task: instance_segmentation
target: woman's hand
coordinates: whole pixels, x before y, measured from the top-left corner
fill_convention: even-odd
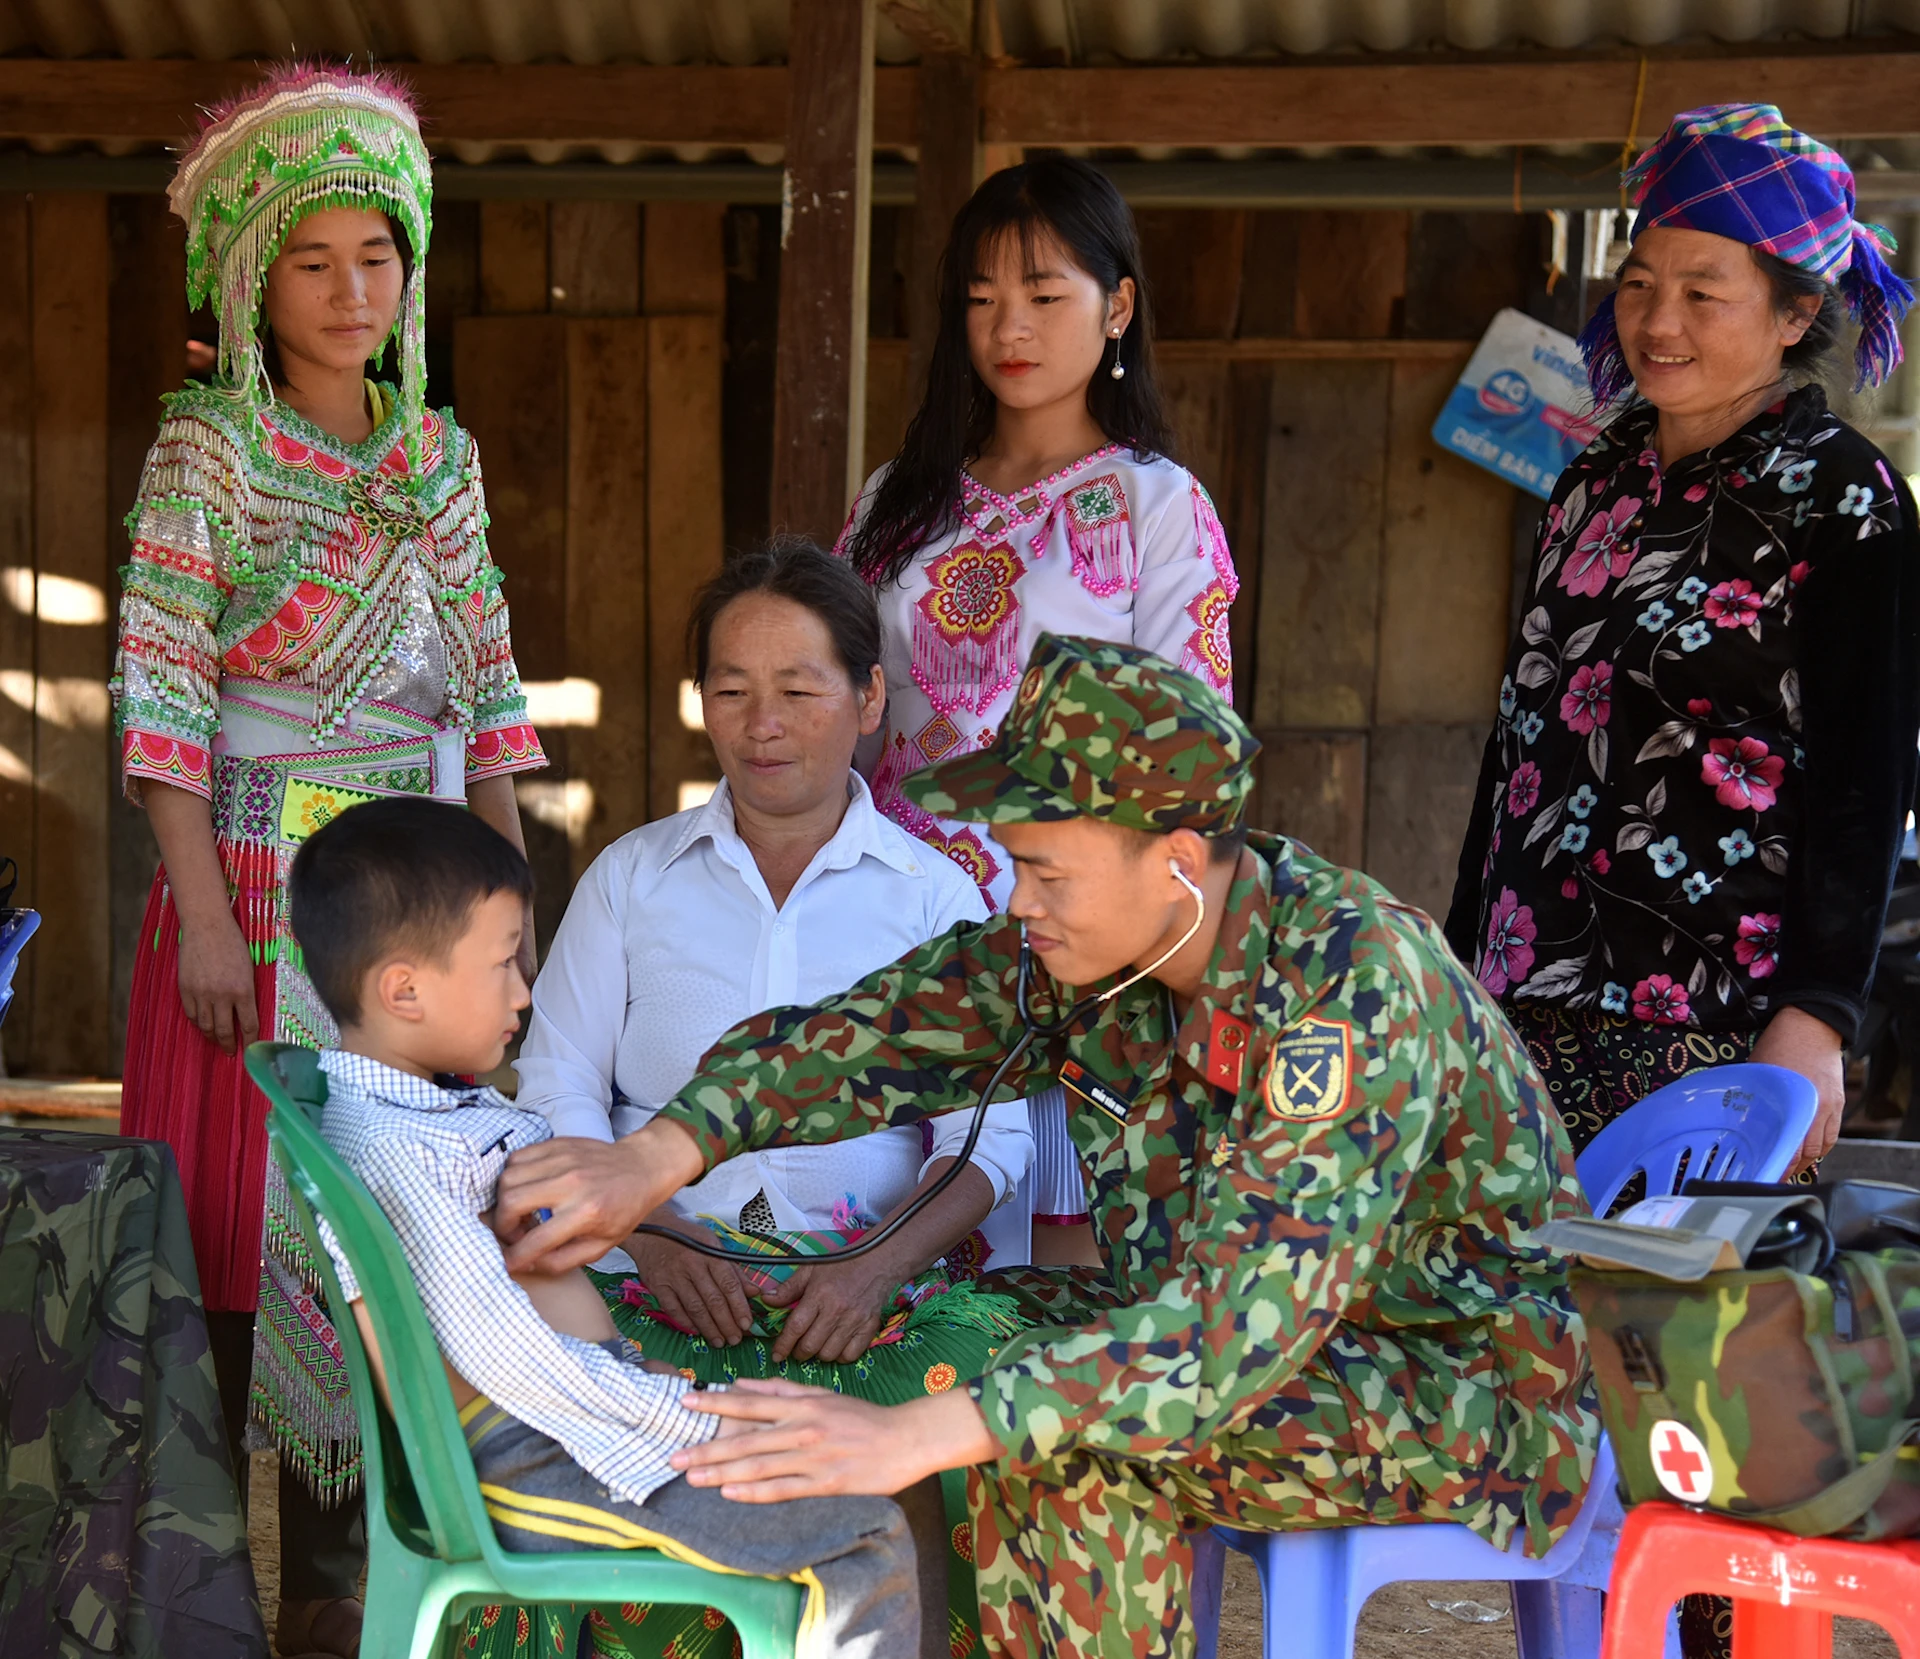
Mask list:
[[[467,784],[466,793],[470,810],[497,831],[525,856],[524,834],[519,818],[512,776],[502,775],[473,781]],[[524,907],[522,936],[517,959],[523,977],[530,988],[537,975],[534,908],[530,898]]]
[[[691,1327],[713,1347],[729,1347],[745,1339],[751,1327],[752,1313],[740,1268],[677,1245],[656,1235],[634,1235],[624,1246],[635,1262],[639,1277],[658,1299],[661,1311],[677,1324]],[[656,1214],[648,1219],[694,1237],[712,1237],[705,1231],[669,1215]]]
[[[1844,1106],[1845,1061],[1839,1034],[1819,1018],[1794,1007],[1783,1008],[1773,1015],[1751,1054],[1752,1061],[1780,1066],[1806,1076],[1816,1087],[1818,1104],[1815,1118],[1789,1173],[1797,1174],[1813,1165],[1829,1151],[1837,1140]]]
[[[179,989],[186,1017],[229,1056],[258,1038],[259,1024],[252,960],[233,910],[225,873],[218,855],[208,800],[192,791],[147,779],[140,792],[155,834],[180,927]]]
[[[188,1018],[229,1057],[258,1038],[259,1024],[253,965],[247,945],[232,911],[223,909],[209,918],[182,922],[178,978],[181,1000]]]
[[[769,1307],[789,1310],[771,1353],[775,1363],[791,1358],[849,1364],[864,1354],[879,1332],[896,1289],[910,1275],[885,1247],[863,1256],[797,1268],[789,1278],[760,1298]]]
[[[722,1417],[736,1432],[674,1454],[671,1461],[694,1486],[718,1486],[724,1496],[735,1501],[768,1502],[799,1496],[854,1494],[891,1495],[936,1472],[994,1460],[1002,1453],[971,1395],[961,1389],[889,1407],[778,1379],[741,1379],[723,1392],[689,1393],[684,1401],[689,1408]]]

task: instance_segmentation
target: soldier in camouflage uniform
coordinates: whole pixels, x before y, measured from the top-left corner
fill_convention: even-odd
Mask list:
[[[1003,1081],[1010,1094],[1065,1081],[1108,1269],[1009,1276],[1042,1326],[1011,1342],[970,1386],[887,1409],[769,1382],[708,1401],[755,1430],[681,1454],[694,1479],[751,1499],[829,1490],[894,1490],[930,1469],[967,1465],[986,1650],[1005,1655],[1187,1654],[1191,1526],[1212,1519],[1262,1529],[1429,1520],[1462,1522],[1496,1545],[1542,1554],[1578,1512],[1598,1428],[1584,1399],[1582,1334],[1561,1267],[1532,1235],[1549,1218],[1582,1210],[1567,1139],[1540,1081],[1497,1010],[1422,914],[1281,838],[1238,833],[1257,743],[1216,693],[1135,648],[1043,636],[995,746],[916,773],[906,791],[930,812],[992,824],[1020,870],[1008,915],[956,928],[819,1008],[772,1010],[728,1032],[662,1118],[614,1148],[559,1142],[518,1155],[499,1191],[503,1212],[556,1212],[520,1242],[521,1259],[579,1260],[605,1247],[682,1180],[754,1147],[822,1141],[965,1106],[1023,1034],[1016,990],[1023,926],[1045,960],[1030,999],[1037,1022],[1060,1019],[1076,990],[1096,989],[1178,941],[1195,913],[1169,863],[1207,896],[1199,935],[1066,1034],[1034,1045]]]

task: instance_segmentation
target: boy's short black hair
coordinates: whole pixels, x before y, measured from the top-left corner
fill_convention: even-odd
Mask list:
[[[293,862],[289,879],[292,929],[303,954],[305,971],[336,1023],[356,1024],[361,1016],[360,995],[367,973],[399,951],[416,951],[430,961],[443,961],[465,930],[476,906],[501,890],[528,899],[534,880],[524,855],[482,819],[454,803],[407,796],[353,806],[323,826],[302,845]]]

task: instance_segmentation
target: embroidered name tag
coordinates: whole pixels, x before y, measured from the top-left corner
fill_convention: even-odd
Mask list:
[[[1068,1060],[1060,1067],[1059,1080],[1070,1097],[1095,1107],[1119,1123],[1127,1122],[1134,1103],[1130,1094],[1125,1094],[1102,1083],[1088,1073],[1078,1063]]]
[[[1263,1085],[1268,1107],[1275,1117],[1291,1122],[1316,1122],[1337,1117],[1348,1105],[1351,1084],[1352,1042],[1349,1024],[1310,1016],[1282,1035],[1271,1054]]]
[[[1242,1084],[1250,1037],[1250,1026],[1222,1010],[1215,1010],[1211,1017],[1205,1066],[1208,1082],[1214,1086],[1237,1094]]]

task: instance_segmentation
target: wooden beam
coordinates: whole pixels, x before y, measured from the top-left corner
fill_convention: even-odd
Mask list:
[[[874,0],[792,0],[789,50],[793,93],[787,148],[775,405],[772,516],[774,527],[831,538],[859,486],[863,451],[871,178],[874,111]]]
[[[778,66],[759,67],[452,63],[387,65],[410,84],[419,98],[429,143],[702,143],[726,146],[782,142],[788,129],[789,69]],[[244,91],[260,79],[265,63],[170,60],[61,60],[0,58],[0,138],[55,137],[176,143],[192,135],[196,108]],[[874,80],[875,139],[888,147],[914,142],[918,72],[910,67],[879,70]]]
[[[914,45],[926,54],[966,54],[972,51],[974,40],[974,7],[971,0],[879,0],[881,8],[889,18]]]
[[[922,62],[919,107],[919,159],[915,195],[910,281],[907,286],[909,353],[908,384],[914,391],[923,385],[938,325],[937,267],[955,217],[982,178],[983,154],[979,139],[979,65],[973,58],[955,53],[934,53]]]
[[[1248,146],[1620,143],[1633,114],[1641,57],[1611,53],[1504,61],[1333,62],[1148,68],[984,68],[982,141],[1001,157],[1034,145]],[[791,70],[778,67],[453,63],[394,66],[416,87],[431,143],[779,144],[786,136]],[[1771,100],[1797,125],[1826,137],[1880,138],[1920,134],[1920,52],[1907,36],[1876,52],[1800,44],[1791,51],[1649,56],[1636,137],[1645,144],[1680,110],[1715,102]],[[192,133],[194,108],[251,86],[262,66],[249,62],[8,59],[0,59],[0,138],[174,143]],[[904,67],[873,71],[873,139],[884,147],[916,143],[920,70]],[[804,12],[827,0],[798,0]]]
[[[983,138],[988,143],[1113,146],[1164,145],[1529,145],[1622,142],[1633,117],[1642,59],[1637,55],[1510,62],[1350,64],[1295,62],[1282,67],[1019,69],[989,72],[983,86]],[[1885,137],[1920,131],[1920,51],[1822,53],[1801,48],[1792,55],[1649,58],[1635,136],[1644,145],[1683,109],[1723,102],[1772,102],[1796,125],[1824,136]]]

